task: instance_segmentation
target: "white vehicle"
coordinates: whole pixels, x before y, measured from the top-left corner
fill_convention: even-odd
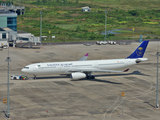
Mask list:
[[[96,44],[99,44],[100,41],[96,41]]]
[[[116,42],[114,41],[109,41],[107,42],[111,45],[116,45]]]
[[[90,79],[94,79],[94,76],[91,76],[91,73],[96,72],[109,72],[107,73],[116,72],[126,72],[130,69],[122,70],[124,71],[115,70],[113,69],[118,69],[127,67],[138,63],[143,61],[147,61],[149,59],[147,58],[143,58],[143,56],[147,47],[149,41],[143,41],[139,46],[131,55],[124,59],[118,59],[100,60],[96,60],[78,61],[58,62],[57,62],[37,63],[28,65],[21,70],[23,72],[27,73],[34,74],[36,79],[36,75],[41,74],[71,74],[71,79],[75,80],[85,78]]]
[[[96,44],[101,45],[105,45],[109,42],[105,41],[97,41]]]

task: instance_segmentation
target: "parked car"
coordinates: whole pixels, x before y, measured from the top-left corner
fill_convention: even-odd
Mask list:
[[[108,41],[108,44],[112,45],[116,45],[116,42],[114,41]]]

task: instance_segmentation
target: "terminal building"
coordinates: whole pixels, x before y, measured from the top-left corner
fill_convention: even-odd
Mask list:
[[[6,28],[7,27],[13,30],[13,31],[17,31],[17,13],[9,12],[10,11],[5,11],[1,10],[0,13],[0,27],[2,28]]]
[[[19,45],[22,47],[26,44],[36,43],[40,43],[40,37],[35,37],[33,34],[22,31],[17,31],[17,13],[16,8],[15,10],[16,12],[14,12],[9,8],[8,7],[6,11],[6,9],[4,10],[0,9],[0,47],[3,46],[9,45],[9,43],[12,43],[14,48],[17,44],[17,43],[21,43],[23,45]],[[24,14],[24,11],[23,12]]]
[[[1,10],[3,10],[13,12],[18,14],[16,15],[20,15],[25,14],[25,7],[23,6],[16,6],[12,4],[14,3],[7,3],[1,2],[0,9]]]

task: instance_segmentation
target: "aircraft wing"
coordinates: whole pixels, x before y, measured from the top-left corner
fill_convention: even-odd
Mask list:
[[[90,68],[86,68],[82,69],[83,68],[79,69],[76,69],[78,68],[67,71],[69,72],[103,72],[114,73],[127,72],[129,69],[124,70],[124,71],[110,70],[104,70],[98,69],[92,68],[94,69]]]
[[[79,61],[83,61],[87,60],[88,56],[88,52],[87,54],[78,60]]]

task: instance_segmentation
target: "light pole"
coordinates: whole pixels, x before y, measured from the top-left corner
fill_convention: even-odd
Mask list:
[[[105,11],[105,42],[106,40],[106,27],[107,15],[106,17],[107,11]]]
[[[51,31],[49,29],[49,46],[50,44],[50,35]]]
[[[8,56],[6,61],[8,62],[8,78],[7,91],[7,118],[11,117],[10,116],[9,109],[9,67],[10,57]]]
[[[7,118],[11,117],[10,116],[9,109],[9,62],[11,61],[9,55],[9,31],[7,37],[8,35],[8,56],[6,61],[8,62],[8,78],[7,83],[8,81],[7,86]]]
[[[156,97],[156,109],[159,109],[158,98],[158,75],[159,69],[158,71],[159,58],[160,52],[157,52],[156,57],[157,55],[157,84]]]
[[[42,46],[42,14],[43,14],[41,10],[40,15],[40,40]]]
[[[65,1],[62,1],[62,12],[63,10],[63,2]]]
[[[133,28],[133,41],[134,39],[134,34],[135,28]]]

